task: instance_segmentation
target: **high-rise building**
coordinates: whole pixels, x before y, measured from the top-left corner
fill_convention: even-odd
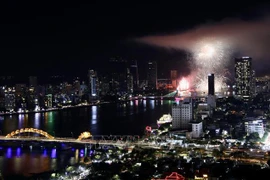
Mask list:
[[[172,128],[175,129],[187,130],[190,129],[190,122],[192,121],[193,117],[193,105],[192,100],[193,99],[189,98],[181,102],[179,102],[177,103],[172,106]]]
[[[73,91],[75,95],[78,95],[80,90],[80,81],[78,77],[74,79],[73,84]]]
[[[262,138],[264,134],[265,130],[265,129],[264,125],[263,120],[259,119],[248,119],[245,123],[245,130],[248,135],[252,133],[258,133],[260,138]]]
[[[138,65],[136,60],[132,60],[130,64],[130,74],[132,75],[133,79],[133,87],[134,89],[138,89],[139,87],[139,76],[138,69]]]
[[[15,88],[13,87],[9,87],[7,88],[6,88],[4,92],[5,94],[5,106],[6,110],[11,111],[13,111],[15,108]]]
[[[157,63],[154,61],[149,61],[148,64],[147,76],[148,84],[148,88],[153,90],[157,89]]]
[[[96,71],[93,70],[89,70],[88,75],[89,81],[89,85],[90,99],[93,100],[93,99],[97,99],[98,95],[98,80]]]
[[[45,107],[48,108],[52,108],[53,104],[53,101],[52,94],[47,94],[45,98]]]
[[[127,79],[126,77],[127,81],[127,92],[131,94],[133,93],[134,89],[133,79],[133,75],[131,73],[129,68],[127,68]]]
[[[254,78],[255,80],[255,95],[257,95],[259,93],[268,93],[270,89],[270,77],[268,76],[264,76],[262,77],[258,77]]]
[[[252,58],[250,57],[242,57],[240,58],[235,58],[235,69],[236,95],[243,98],[244,99],[248,99],[252,96],[253,90],[253,79],[252,62]]]
[[[120,57],[113,57],[115,58],[111,58],[109,62],[110,62],[110,67],[108,70],[107,75],[109,72],[111,80],[110,81],[110,89],[113,94],[117,94],[121,96],[127,93],[127,74],[128,64],[126,60]]]
[[[110,83],[111,79],[110,75],[107,74],[107,75],[100,76],[99,80],[99,84],[100,96],[104,96],[109,94],[110,92]]]
[[[16,84],[15,87],[15,93],[16,97],[20,96],[21,97],[25,95],[27,90],[27,88],[26,84]]]
[[[200,122],[191,122],[192,126],[192,137],[194,138],[198,138],[202,136],[203,132],[203,124],[200,120]]]
[[[171,70],[170,73],[171,81],[173,88],[177,88],[177,70]]]
[[[214,74],[209,74],[208,77],[208,95],[213,95],[214,97],[215,93],[215,84],[214,80],[215,82],[214,78]]]

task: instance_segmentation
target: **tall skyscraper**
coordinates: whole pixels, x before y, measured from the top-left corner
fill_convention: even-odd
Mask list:
[[[177,88],[177,70],[171,70],[170,73],[171,81],[173,88]]]
[[[214,78],[214,74],[209,74],[208,77],[208,95],[215,95],[215,84],[214,81],[215,83]]]
[[[130,64],[130,74],[132,75],[133,79],[133,87],[134,89],[138,89],[139,87],[139,78],[138,67],[137,60],[132,60]]]
[[[126,77],[127,81],[127,92],[132,94],[134,90],[133,77],[133,75],[131,73],[129,68],[127,68],[127,79]]]
[[[245,99],[249,99],[252,95],[253,89],[253,79],[252,62],[252,58],[250,57],[243,57],[241,58],[235,58],[235,73],[236,91],[236,95]]]
[[[113,94],[123,95],[127,93],[127,74],[128,64],[126,60],[120,57],[115,57],[110,59],[110,65],[107,74],[110,74],[110,78],[111,78],[110,82],[110,86],[111,92],[115,93]]]
[[[157,89],[157,63],[154,61],[149,61],[148,63],[147,76],[148,84],[148,88],[153,90]]]
[[[90,97],[91,100],[96,99],[97,99],[98,95],[98,80],[96,71],[92,70],[89,70],[88,75],[89,79],[89,83]]]

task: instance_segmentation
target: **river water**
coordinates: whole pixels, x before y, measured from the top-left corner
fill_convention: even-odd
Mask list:
[[[23,128],[34,128],[43,130],[56,137],[78,137],[81,132],[90,131],[92,135],[142,135],[146,126],[156,124],[156,122],[163,114],[171,112],[172,101],[166,100],[134,100],[123,103],[111,104],[104,104],[97,106],[64,109],[64,110],[39,113],[24,114],[7,116],[0,117],[0,135],[6,135],[15,130]],[[62,168],[70,164],[76,164],[79,160],[78,151],[82,151],[79,149],[74,149],[70,152],[63,152],[59,153],[56,149],[43,147],[36,149],[31,149],[23,147],[19,143],[17,147],[8,147],[6,146],[0,147],[0,169],[4,177],[8,177],[13,174],[23,174],[28,175],[31,173],[39,173]]]

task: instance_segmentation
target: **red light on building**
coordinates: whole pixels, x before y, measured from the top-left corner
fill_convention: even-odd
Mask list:
[[[176,172],[172,172],[171,175],[165,177],[165,179],[151,179],[154,180],[185,180],[185,178],[181,175]]]
[[[151,130],[153,129],[149,126],[146,126],[145,130],[149,132],[153,131]]]
[[[172,172],[172,174],[168,176],[166,176],[165,180],[184,180],[185,178],[181,175],[176,172]]]

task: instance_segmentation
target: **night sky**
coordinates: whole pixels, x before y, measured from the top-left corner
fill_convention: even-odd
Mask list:
[[[0,30],[1,36],[0,43],[1,75],[11,75],[25,77],[32,75],[44,76],[56,74],[86,76],[88,68],[93,68],[101,71],[108,61],[110,57],[119,56],[128,59],[138,59],[141,70],[147,60],[154,60],[158,62],[159,67],[160,77],[165,77],[169,75],[169,69],[173,68],[179,70],[181,75],[189,72],[185,58],[185,53],[178,49],[172,49],[168,50],[161,47],[157,47],[133,41],[133,39],[144,36],[169,34],[188,30],[200,24],[212,22],[218,22],[226,18],[254,19],[264,14],[267,10],[268,5],[260,3],[249,3],[244,1],[231,4],[220,1],[213,3],[204,2],[199,4],[195,1],[184,2],[180,4],[164,3],[147,3],[136,4],[111,1],[111,3],[92,3],[85,4],[78,1],[54,1],[51,3],[48,1],[8,1],[8,4],[1,4],[1,12]]]

